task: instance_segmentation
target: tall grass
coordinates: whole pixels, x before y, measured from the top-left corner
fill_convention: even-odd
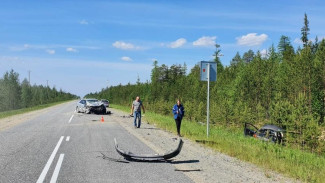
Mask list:
[[[325,182],[325,157],[316,155],[308,152],[303,152],[303,151],[276,144],[264,142],[253,138],[245,137],[243,134],[243,129],[231,129],[220,126],[211,126],[208,139],[206,136],[206,126],[198,123],[185,120],[182,120],[181,133],[185,137],[194,141],[204,142],[204,145],[208,146],[218,151],[248,162],[255,164],[267,170],[272,170],[296,179],[306,182]],[[172,115],[166,116],[150,112],[146,112],[144,120],[151,124],[154,124],[158,127],[165,130],[170,131],[176,134],[176,126]],[[129,108],[124,106],[112,105],[113,108],[129,112]]]

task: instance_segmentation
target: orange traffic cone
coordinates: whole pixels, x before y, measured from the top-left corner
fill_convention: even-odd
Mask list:
[[[104,119],[102,115],[101,122],[104,122]]]

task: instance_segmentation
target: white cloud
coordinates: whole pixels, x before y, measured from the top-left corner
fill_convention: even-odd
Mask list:
[[[90,23],[88,21],[84,20],[83,20],[79,22],[80,24],[84,25],[88,25]]]
[[[74,48],[68,47],[70,48],[66,48],[66,51],[69,52],[78,52],[78,50]]]
[[[52,55],[55,54],[55,50],[49,49],[45,51],[47,52],[47,53]]]
[[[260,53],[263,58],[267,58],[268,56],[268,50],[266,49],[264,49],[260,51]]]
[[[115,48],[126,50],[137,50],[141,49],[141,48],[130,43],[128,43],[121,41],[117,41],[112,44]]]
[[[130,57],[124,56],[120,58],[122,59],[120,60],[127,61],[132,61],[132,59]]]
[[[263,42],[267,40],[268,36],[265,34],[257,35],[257,33],[249,33],[249,34],[241,36],[242,37],[237,37],[236,40],[237,38],[237,43],[238,45],[251,46],[258,46],[262,44]]]
[[[170,44],[168,47],[173,48],[178,48],[183,46],[187,41],[187,40],[183,38],[179,38],[181,39],[178,39]]]
[[[98,50],[103,48],[94,46],[80,45],[60,45],[56,44],[50,45],[36,45],[25,44],[21,45],[18,45],[10,46],[7,48],[11,51],[16,51],[33,50],[50,50],[57,49],[68,48],[70,49],[65,51],[73,51],[73,50],[77,52],[80,51],[77,49],[79,49]]]
[[[299,45],[303,45],[303,43],[301,39],[300,38],[296,38],[294,41],[294,43]],[[318,38],[318,40],[319,42],[323,40],[321,39],[324,39],[324,37],[320,37],[322,38]],[[312,43],[316,41],[314,40],[308,40],[308,42]]]
[[[193,43],[194,46],[214,46],[216,44],[215,39],[216,41],[216,36],[211,37],[207,36],[204,36],[195,41]]]
[[[299,44],[303,44],[303,43],[300,38],[296,38],[294,41],[294,43]]]
[[[13,46],[9,47],[9,50],[14,51],[23,51],[31,48],[32,47],[28,44],[24,44],[23,46]]]
[[[321,36],[319,37],[318,38],[319,43],[320,42],[324,39],[325,39],[325,36]]]

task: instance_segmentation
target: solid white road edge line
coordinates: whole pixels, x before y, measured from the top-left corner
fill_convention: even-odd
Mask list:
[[[73,117],[75,116],[73,115],[72,115],[68,123],[70,123],[71,122]]]
[[[70,140],[70,136],[67,136],[66,139],[66,141],[69,141]]]
[[[50,183],[56,183],[59,173],[63,160],[64,156],[64,154],[60,154],[60,156],[54,171],[52,177],[50,181]]]
[[[43,170],[37,181],[37,183],[42,183],[44,180],[47,173],[49,169],[51,164],[52,164],[54,158],[61,144],[63,139],[64,139],[64,135],[63,137],[62,135],[56,146],[50,157]]]

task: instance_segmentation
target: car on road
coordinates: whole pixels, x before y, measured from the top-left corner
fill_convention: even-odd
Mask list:
[[[109,101],[105,99],[101,99],[101,101],[107,109],[108,107],[109,109]]]
[[[244,130],[244,135],[247,136],[251,136],[258,139],[265,141],[267,141],[282,144],[284,143],[284,130],[281,128],[275,125],[267,124],[262,127],[259,129],[252,124],[250,123],[245,123]]]
[[[92,113],[101,114],[106,114],[107,112],[105,105],[100,101],[96,99],[83,99],[79,101],[76,106],[76,112],[80,113],[81,112],[88,114]]]

